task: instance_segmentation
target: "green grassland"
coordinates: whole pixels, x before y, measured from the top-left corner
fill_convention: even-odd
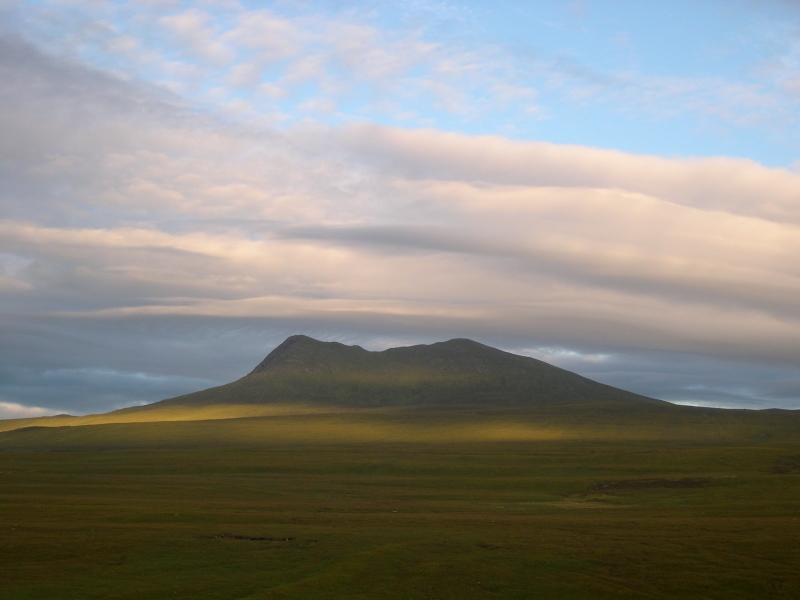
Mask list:
[[[0,598],[246,599],[299,598],[799,598],[800,589],[800,413],[788,411],[722,411],[620,401],[487,409],[396,408],[368,409],[279,405],[165,406],[92,417],[61,417],[0,423]]]

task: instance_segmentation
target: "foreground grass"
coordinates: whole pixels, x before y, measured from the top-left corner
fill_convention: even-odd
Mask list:
[[[0,598],[488,598],[800,598],[800,431],[794,414],[672,413],[672,418],[551,411],[485,411],[479,412],[387,411],[286,415],[239,419],[117,424],[15,430],[0,434]]]

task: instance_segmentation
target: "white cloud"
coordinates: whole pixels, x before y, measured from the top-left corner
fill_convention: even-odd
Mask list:
[[[177,42],[181,45],[192,55],[207,60],[214,65],[224,65],[230,63],[235,58],[235,52],[227,45],[219,40],[219,36],[212,25],[213,19],[209,13],[196,9],[191,9],[182,13],[159,18],[159,24],[171,32],[175,37]]]
[[[780,66],[751,79],[715,75],[695,76],[641,72],[627,65],[609,67],[604,72],[560,51],[517,54],[513,48],[481,39],[475,18],[417,3],[396,9],[408,18],[389,25],[374,18],[381,10],[366,11],[359,17],[354,9],[326,12],[273,3],[271,10],[247,8],[236,2],[207,4],[187,10],[161,5],[95,4],[71,9],[82,18],[63,21],[81,24],[80,32],[55,29],[45,24],[65,9],[55,2],[40,10],[30,9],[26,21],[29,31],[105,65],[110,60],[119,72],[132,73],[198,99],[203,98],[209,87],[218,87],[220,106],[243,93],[252,93],[256,101],[277,97],[256,92],[259,82],[282,90],[281,99],[294,98],[297,106],[307,101],[305,87],[340,104],[357,96],[370,97],[354,110],[355,115],[387,101],[403,101],[407,108],[397,113],[411,117],[421,103],[436,119],[454,116],[472,125],[481,117],[502,121],[496,130],[529,122],[530,116],[560,112],[566,103],[573,112],[592,105],[615,115],[636,115],[636,119],[680,120],[695,119],[700,126],[710,121],[723,128],[755,128],[782,135],[796,129],[796,57],[793,49],[773,57]],[[444,35],[435,28],[445,22],[467,28],[461,36]],[[431,115],[419,114],[414,122],[422,126]],[[535,96],[541,107],[532,105]],[[544,99],[539,91],[549,91]]]
[[[326,113],[331,113],[335,111],[337,107],[336,101],[326,98],[317,98],[304,102],[298,106],[298,110],[309,112]]]
[[[244,12],[237,19],[236,25],[221,36],[222,40],[234,46],[254,52],[255,59],[262,68],[276,61],[298,55],[306,44],[310,42],[311,33],[302,31],[298,26],[287,19],[280,18],[265,10]]]
[[[55,410],[33,406],[27,406],[12,402],[4,402],[0,401],[0,419],[10,419],[27,418],[47,416],[58,414]]]
[[[259,82],[261,77],[262,71],[260,67],[252,63],[241,63],[232,67],[227,77],[227,81],[231,86],[244,88],[256,86]]]
[[[432,130],[414,131],[363,124],[349,127],[338,134],[342,144],[382,168],[405,177],[484,181],[501,184],[547,186],[616,188],[650,195],[679,204],[709,210],[717,210],[779,221],[800,223],[800,176],[784,168],[769,168],[747,159],[721,158],[695,159],[673,159],[577,146],[560,145],[543,142],[520,142],[493,136],[469,136]]]
[[[289,94],[286,90],[277,85],[270,83],[263,83],[258,87],[257,92],[258,95],[271,100],[279,100],[284,98]]]

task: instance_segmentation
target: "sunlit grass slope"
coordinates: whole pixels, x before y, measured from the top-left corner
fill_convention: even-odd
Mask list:
[[[266,404],[223,404],[198,406],[182,405],[156,405],[145,407],[119,410],[107,413],[79,416],[62,415],[21,419],[0,420],[0,432],[27,427],[62,427],[119,423],[136,423],[209,420],[288,415],[298,415],[316,413],[331,413],[342,409],[299,404],[286,405]]]
[[[738,411],[643,404],[582,402],[573,404],[548,404],[532,407],[488,409],[428,409],[397,407],[378,409],[314,409],[296,410],[292,407],[276,407],[274,412],[248,411],[249,406],[171,407],[163,414],[158,411],[133,413],[130,422],[127,414],[67,419],[37,420],[0,422],[0,448],[57,448],[136,447],[248,446],[267,443],[284,444],[366,443],[391,442],[435,443],[558,440],[651,441],[718,443],[793,442],[800,434],[800,413],[793,411]]]

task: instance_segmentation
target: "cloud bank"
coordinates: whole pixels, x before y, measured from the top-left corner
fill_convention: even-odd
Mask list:
[[[377,347],[465,336],[536,356],[629,389],[677,401],[756,406],[800,406],[800,173],[738,158],[668,158],[587,147],[385,125],[355,119],[338,125],[304,120],[282,127],[255,114],[208,110],[173,91],[45,51],[15,35],[0,38],[0,126],[0,286],[3,371],[0,375],[0,415],[34,415],[41,405],[79,412],[107,409],[188,392],[243,375],[286,335],[299,332]],[[180,44],[181,52],[215,68],[233,62],[230,46],[250,48],[253,64],[237,64],[228,74],[230,86],[254,86],[259,68],[297,54],[309,42],[303,31],[259,12],[239,17],[237,28],[221,31],[200,11],[187,11],[158,21]],[[404,71],[400,51],[365,50],[369,32],[357,30],[335,56],[378,77]],[[285,77],[314,72],[313,56],[308,56]],[[439,52],[418,40],[417,55]]]

